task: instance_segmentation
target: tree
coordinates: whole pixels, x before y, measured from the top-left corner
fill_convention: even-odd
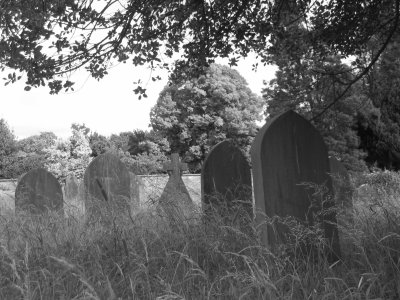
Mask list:
[[[44,151],[43,150],[54,145],[57,138],[57,136],[52,132],[42,132],[38,135],[35,135],[25,138],[21,140],[17,141],[17,149],[26,153],[35,153],[40,154]]]
[[[134,134],[131,132],[123,132],[119,134],[112,134],[109,139],[110,145],[110,147],[114,149],[121,150],[124,152],[127,152],[129,148],[129,141],[131,137]]]
[[[16,143],[15,136],[11,129],[9,127],[7,123],[4,119],[0,119],[0,157],[8,156],[14,152],[16,147]]]
[[[5,178],[11,178],[10,176],[9,165],[11,164],[13,155],[16,149],[16,142],[15,137],[13,133],[4,119],[0,119],[0,177]]]
[[[346,83],[353,79],[347,71],[350,67],[341,62],[340,57],[334,56],[328,57],[322,62],[317,60],[312,53],[307,51],[308,47],[299,47],[297,54],[298,60],[289,60],[285,55],[277,54],[274,58],[279,68],[275,79],[271,80],[262,92],[267,104],[267,116],[271,118],[280,113],[289,109],[295,110],[307,119],[311,119],[324,138],[329,150],[329,155],[340,158],[351,171],[362,171],[366,169],[364,160],[366,153],[360,149],[360,139],[357,133],[357,123],[360,117],[368,117],[373,110],[373,103],[362,94],[357,93],[359,89],[358,84],[347,91],[343,97],[332,106],[320,118],[314,118],[339,94],[343,92],[346,87]],[[341,74],[341,76],[327,77],[321,71],[329,69],[334,73]]]
[[[164,172],[163,165],[168,159],[166,155],[170,149],[167,139],[153,131],[134,130],[132,134],[129,137],[129,142],[128,142],[130,157],[129,161],[126,161],[131,171],[136,174],[158,174]]]
[[[95,157],[106,152],[110,149],[111,145],[109,140],[104,136],[99,134],[95,132],[90,135],[89,139],[89,143],[90,147],[92,150],[91,156]]]
[[[3,119],[0,122],[0,176],[6,178],[16,178],[30,170],[41,167],[44,167],[46,160],[44,149],[54,144],[56,137],[54,133],[50,132],[43,132],[38,135],[31,136],[27,138],[17,141],[13,133]]]
[[[257,131],[256,121],[260,121],[263,108],[262,98],[252,93],[245,80],[237,71],[225,66],[213,64],[207,70],[205,75],[191,79],[182,84],[173,84],[164,88],[150,114],[151,126],[156,133],[167,138],[173,152],[179,152],[190,163],[193,170],[198,171],[201,163],[212,146],[225,139],[232,139],[242,148],[244,152],[248,152],[250,144]]]
[[[45,150],[46,154],[46,168],[61,181],[64,181],[68,175],[73,175],[78,178],[83,178],[84,173],[91,160],[91,156],[92,151],[89,145],[88,133],[89,133],[84,125],[73,124],[71,127],[72,131],[72,136],[66,140],[58,140],[56,143]]]
[[[400,36],[398,33],[387,47],[365,81],[366,83],[363,93],[372,99],[375,106],[379,112],[374,118],[364,118],[359,120],[358,133],[361,139],[361,146],[367,153],[366,161],[371,165],[375,165],[380,168],[396,170],[400,170],[400,101],[399,103],[400,65],[399,59],[400,51]],[[370,44],[370,52],[376,51],[375,45]]]
[[[16,178],[25,173],[33,169],[38,168],[44,167],[46,163],[46,155],[44,150],[54,145],[57,138],[53,132],[42,132],[38,135],[35,135],[16,141],[16,151],[9,162],[8,167],[8,178]]]
[[[261,63],[271,63],[271,56],[282,51],[289,53],[295,51],[299,40],[309,40],[310,51],[322,62],[327,54],[344,56],[357,55],[364,51],[366,44],[375,38],[379,49],[366,65],[357,65],[352,71],[355,76],[347,85],[351,86],[368,73],[399,27],[399,0],[344,1],[340,0],[301,0],[297,1],[283,0],[272,1],[224,0],[209,1],[201,0],[176,1],[168,0],[138,1],[73,1],[2,1],[0,16],[0,66],[18,70],[19,74],[11,71],[5,83],[18,81],[21,72],[27,74],[26,89],[48,84],[52,93],[73,88],[73,82],[62,76],[80,68],[86,68],[95,79],[102,79],[107,73],[107,68],[114,62],[125,62],[131,58],[134,66],[147,64],[153,69],[171,67],[163,58],[172,56],[181,51],[186,65],[193,69],[197,66],[202,73],[216,57],[230,57],[231,64],[235,64],[239,57],[246,57],[251,51],[257,54]],[[306,29],[299,37],[293,30],[292,25],[302,23]],[[134,92],[145,95],[146,90],[139,85]]]

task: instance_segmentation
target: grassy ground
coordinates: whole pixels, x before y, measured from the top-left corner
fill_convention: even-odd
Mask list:
[[[400,226],[399,191],[400,176],[394,173],[381,173],[362,178],[369,186],[354,196],[354,209],[351,222],[343,222],[340,229],[343,256],[340,262],[332,263],[326,258],[325,244],[318,226],[307,229],[293,220],[287,220],[290,230],[288,242],[273,249],[263,248],[253,225],[244,226],[235,219],[222,220],[217,217],[206,224],[198,221],[173,225],[158,217],[157,211],[149,209],[140,211],[133,215],[118,215],[110,213],[99,222],[74,216],[62,218],[55,214],[38,217],[5,215],[0,218],[0,299],[331,299],[400,299]],[[312,253],[305,252],[302,243],[305,239],[317,246]]]

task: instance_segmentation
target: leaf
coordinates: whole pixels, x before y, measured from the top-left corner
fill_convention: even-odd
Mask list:
[[[26,91],[30,91],[31,89],[31,87],[29,86],[25,86],[24,90]]]

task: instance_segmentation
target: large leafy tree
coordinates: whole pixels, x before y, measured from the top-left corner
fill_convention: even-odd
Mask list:
[[[167,138],[173,152],[178,152],[186,158],[194,171],[198,170],[203,159],[212,146],[225,139],[231,139],[241,147],[244,152],[248,152],[250,144],[257,131],[256,121],[261,121],[263,109],[263,100],[250,90],[245,80],[237,71],[223,65],[213,64],[201,76],[192,78],[180,83],[176,82],[164,88],[150,114],[151,124],[155,132]]]
[[[369,96],[380,113],[374,118],[364,118],[359,120],[358,134],[361,136],[361,146],[367,153],[366,161],[381,168],[400,170],[400,104],[399,100],[400,86],[400,64],[399,60],[400,52],[400,36],[398,33],[394,39],[388,46],[372,70],[367,78],[365,87],[363,93]],[[375,45],[370,45],[370,52],[376,51]]]
[[[55,144],[57,137],[53,132],[42,132],[38,135],[34,135],[17,141],[17,149],[26,153],[33,153],[42,154],[44,149],[49,147]]]
[[[92,150],[90,147],[88,134],[90,130],[85,125],[73,124],[71,125],[72,135],[66,140],[57,140],[55,144],[45,149],[46,159],[45,167],[63,183],[69,175],[73,175],[78,178],[82,178],[85,170],[89,164],[92,158],[91,156]]]
[[[279,68],[274,79],[269,82],[263,92],[267,105],[266,115],[270,118],[288,109],[293,109],[308,119],[312,120],[323,136],[328,147],[330,155],[340,158],[351,170],[357,171],[366,170],[364,159],[366,153],[360,149],[360,139],[357,133],[357,126],[360,118],[368,118],[376,111],[371,100],[364,94],[358,91],[363,88],[359,82],[350,89],[346,90],[346,83],[354,79],[348,71],[350,67],[342,63],[339,56],[331,56],[322,61],[317,60],[312,52],[307,51],[308,47],[304,43],[299,45],[296,55],[297,59],[289,59],[284,52],[274,55],[274,60]],[[326,110],[327,107],[339,94],[343,94],[340,100]],[[332,74],[339,74],[336,76],[325,76],[324,71],[329,69]],[[319,114],[326,109],[324,115]]]
[[[136,174],[154,174],[164,172],[163,165],[168,159],[167,154],[170,149],[167,139],[159,134],[153,131],[134,130],[129,139],[129,152],[131,156],[130,164],[130,169]]]
[[[90,134],[89,139],[90,148],[92,149],[92,156],[95,157],[106,152],[110,149],[111,145],[109,140],[104,136],[95,132],[94,132]]]
[[[146,64],[153,68],[164,68],[170,65],[163,59],[181,53],[185,63],[191,67],[200,66],[198,71],[205,72],[204,67],[216,57],[229,57],[234,65],[238,58],[253,52],[257,54],[262,64],[271,62],[271,55],[284,51],[290,55],[296,49],[298,40],[305,40],[317,59],[324,61],[328,54],[346,56],[359,55],[373,37],[378,47],[375,55],[370,57],[366,65],[358,64],[352,71],[355,76],[347,85],[351,86],[369,71],[391,39],[399,24],[399,0],[355,0],[351,1],[333,0],[277,0],[273,1],[225,0],[208,1],[204,0],[177,1],[173,0],[125,0],[119,1],[73,0],[61,1],[18,0],[0,2],[0,66],[14,69],[6,79],[6,83],[14,82],[20,78],[20,73],[27,73],[26,89],[48,84],[52,93],[71,88],[73,84],[66,75],[79,68],[86,68],[94,78],[100,79],[107,74],[107,68],[115,62],[125,62],[130,58],[135,66]],[[292,25],[301,22],[307,29],[299,35],[293,30]],[[139,86],[134,91],[143,94],[146,90]],[[340,99],[340,94],[329,105]]]
[[[43,132],[38,135],[36,135],[17,141],[13,133],[8,126],[4,119],[0,119],[0,177],[7,178],[17,178],[22,174],[32,169],[44,166],[46,161],[44,150],[47,147],[54,144],[56,136],[51,132]]]

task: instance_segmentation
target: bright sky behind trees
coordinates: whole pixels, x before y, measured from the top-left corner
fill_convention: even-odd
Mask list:
[[[76,72],[71,79],[76,82],[74,86],[75,91],[66,93],[61,92],[57,95],[50,95],[48,87],[24,91],[24,80],[4,87],[3,79],[6,75],[0,73],[0,118],[4,118],[19,140],[23,138],[45,131],[52,131],[59,137],[64,138],[71,135],[71,123],[85,123],[91,130],[107,136],[113,133],[117,134],[124,131],[131,131],[135,129],[148,129],[149,123],[149,113],[151,108],[156,102],[159,94],[167,82],[167,72],[163,73],[151,74],[147,67],[134,67],[128,64],[120,64],[109,70],[109,74],[98,82],[83,71]],[[253,56],[239,62],[235,68],[247,81],[251,90],[255,93],[260,95],[263,87],[263,80],[271,80],[275,75],[275,66],[259,66],[257,72],[252,71],[252,65],[255,61]],[[134,86],[133,82],[141,79],[146,85],[148,98],[140,99],[133,93]],[[151,76],[160,75],[163,80],[152,82]],[[227,64],[227,61],[217,60],[216,63]]]

